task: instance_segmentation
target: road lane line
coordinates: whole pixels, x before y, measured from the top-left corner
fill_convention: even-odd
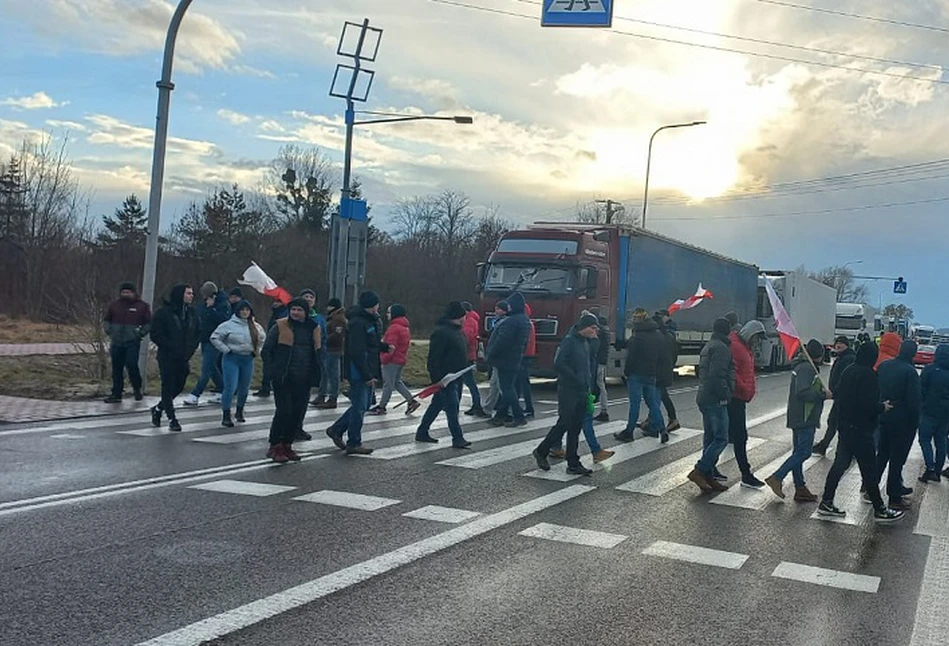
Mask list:
[[[770,504],[782,501],[772,491],[769,487],[765,486],[761,489],[750,489],[742,487],[732,487],[727,491],[718,494],[708,502],[712,504],[723,505],[761,511]],[[777,459],[757,470],[762,477],[768,477],[776,471],[791,454],[790,450]],[[804,463],[802,468],[805,473],[815,464],[821,460],[821,456],[810,456]],[[791,500],[790,493],[786,491],[787,500]],[[791,474],[784,480],[786,484]]]
[[[785,415],[787,410],[785,406],[784,408],[777,409],[766,414],[747,420],[746,427],[750,429],[764,424],[779,418]]]
[[[628,538],[629,536],[598,531],[588,530],[545,523],[540,523],[517,533],[522,536],[542,539],[557,542],[571,543],[584,546],[611,549]]]
[[[931,540],[918,600],[912,635],[909,646],[944,646],[949,630],[949,575],[949,537],[941,536]]]
[[[861,490],[862,478],[855,460],[841,479],[835,497],[834,504],[847,513],[845,517],[821,516],[816,509],[811,515],[810,519],[854,526],[862,525],[867,522],[873,511],[873,506],[863,503]]]
[[[227,445],[257,440],[263,440],[269,438],[269,428],[265,429],[255,430],[201,437],[192,439],[193,442]],[[386,427],[377,430],[364,432],[362,436],[364,441],[370,441],[376,439],[384,439],[414,433],[420,422],[420,418],[408,418],[410,423]],[[315,434],[323,435],[322,437],[308,441],[294,442],[294,450],[315,450],[334,446],[333,442],[325,434],[325,428],[311,430]],[[374,428],[392,420],[369,420],[364,424],[364,428]],[[432,424],[432,429],[447,428],[447,421],[439,420]]]
[[[788,562],[781,562],[772,573],[773,577],[860,592],[873,593],[877,592],[881,581],[880,577],[863,575]]]
[[[749,557],[748,555],[665,541],[657,541],[642,551],[642,554],[647,555],[735,570],[740,569]]]
[[[365,511],[374,511],[402,503],[400,500],[391,499],[348,492],[329,490],[323,490],[292,498],[297,501],[316,503]]]
[[[140,643],[136,646],[196,646],[242,630],[266,620],[417,561],[567,501],[594,490],[594,486],[573,485],[496,513],[482,517],[465,524],[283,591],[260,599]]]
[[[922,498],[919,509],[917,522],[914,532],[916,534],[942,538],[949,538],[949,498],[943,486],[938,484],[916,485],[923,489]]]
[[[444,507],[434,505],[430,505],[402,514],[405,517],[454,524],[459,524],[480,516],[480,512]]]
[[[193,489],[258,497],[264,497],[278,494],[297,489],[297,487],[226,479],[196,485],[192,485],[187,488]]]

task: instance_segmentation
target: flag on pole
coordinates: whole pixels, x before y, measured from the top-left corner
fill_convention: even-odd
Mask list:
[[[699,283],[697,290],[695,294],[685,299],[678,299],[667,308],[670,314],[680,310],[690,309],[695,307],[701,303],[704,299],[714,299],[713,295],[711,291],[707,290]]]
[[[798,350],[801,346],[801,339],[793,323],[782,302],[776,293],[770,279],[765,276],[765,287],[774,316],[776,324],[776,327],[788,358],[793,358]]]
[[[244,273],[242,278],[237,281],[239,284],[249,286],[253,288],[258,292],[281,302],[286,306],[292,299],[291,294],[286,290],[275,283],[253,260],[249,268]]]
[[[476,366],[473,364],[466,368],[455,373],[448,374],[439,381],[425,388],[416,395],[416,399],[425,399],[443,389],[453,382],[470,372],[474,370]],[[408,399],[395,406],[395,408],[407,403]]]

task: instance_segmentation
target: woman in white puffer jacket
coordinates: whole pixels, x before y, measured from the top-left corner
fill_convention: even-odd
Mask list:
[[[254,359],[259,353],[265,341],[266,333],[255,320],[252,307],[248,301],[243,300],[234,305],[234,315],[215,329],[210,338],[212,345],[222,353],[223,392],[221,399],[223,413],[222,426],[233,427],[234,423],[231,418],[231,405],[236,392],[237,402],[235,419],[239,422],[245,422],[243,411],[254,370]]]

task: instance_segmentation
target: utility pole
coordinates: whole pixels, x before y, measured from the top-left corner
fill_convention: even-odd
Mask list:
[[[614,216],[617,211],[613,208],[616,206],[622,207],[622,204],[611,199],[607,199],[605,200],[596,200],[595,202],[598,204],[605,204],[606,208],[606,224],[612,224]]]

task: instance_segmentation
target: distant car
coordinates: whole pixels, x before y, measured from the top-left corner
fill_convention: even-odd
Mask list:
[[[920,345],[914,359],[914,364],[917,366],[925,366],[933,363],[936,347],[932,345]]]

